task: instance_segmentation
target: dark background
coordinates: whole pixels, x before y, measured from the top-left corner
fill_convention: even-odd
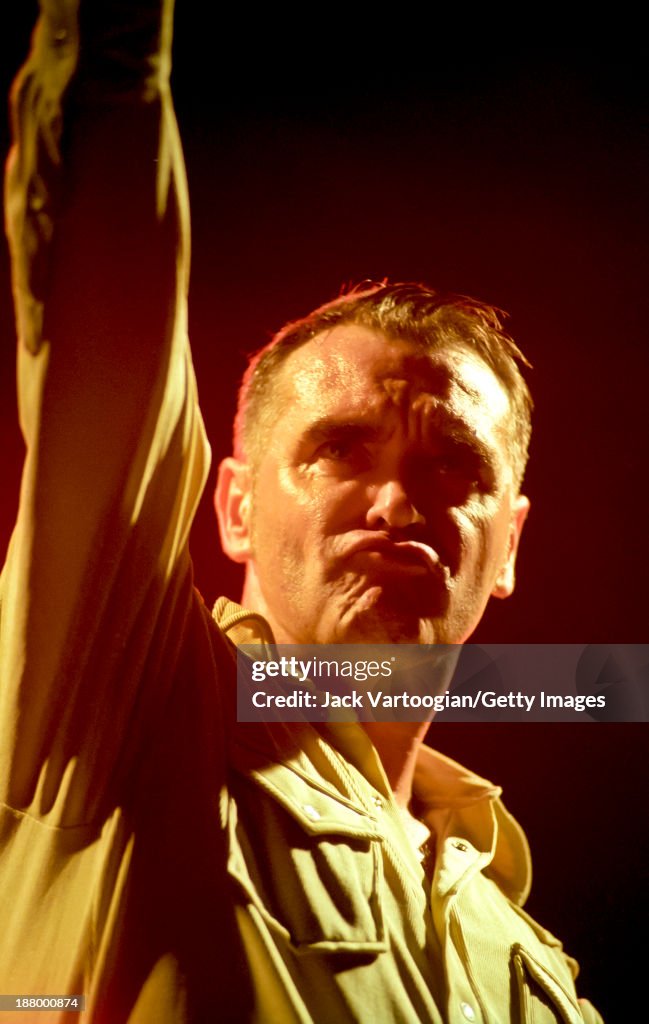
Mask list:
[[[557,41],[550,28],[499,25],[393,10],[388,20],[368,7],[361,18],[333,6],[316,10],[317,32],[297,15],[222,13],[221,40],[213,41],[194,0],[178,11],[175,85],[192,197],[194,246],[190,325],[203,410],[217,458],[227,453],[236,384],[248,352],[265,342],[274,329],[337,293],[342,284],[367,279],[417,280],[481,297],[511,312],[509,327],[535,368],[527,375],[537,402],[532,457],[525,488],[534,503],[519,560],[519,587],[510,602],[493,602],[474,640],[486,642],[640,643],[647,639],[648,500],[646,447],[648,207],[649,52],[639,44],[640,26],[627,26],[625,36]],[[590,996],[611,1023],[637,1017],[644,979],[639,937],[646,926],[647,838],[647,730],[645,725],[439,725],[431,730],[433,744],[503,784],[508,805],[528,830],[535,859],[535,886],[529,907],[582,962],[581,993]],[[13,336],[5,250],[0,273],[2,480],[0,542],[8,538],[15,509],[22,452],[13,396]],[[239,578],[220,556],[208,495],[198,517],[193,542],[198,584],[208,601],[223,591],[238,597]],[[24,2],[0,39],[4,91],[27,43],[33,5]]]

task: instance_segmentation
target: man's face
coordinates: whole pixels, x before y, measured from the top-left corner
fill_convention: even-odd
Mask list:
[[[275,405],[279,412],[249,491],[237,500],[238,559],[248,561],[244,604],[266,616],[279,643],[378,642],[445,643],[463,642],[477,625],[490,595],[507,596],[513,588],[513,568],[517,543],[528,505],[515,491],[511,470],[508,396],[494,374],[478,356],[466,350],[446,350],[429,354],[410,343],[389,339],[365,327],[346,324],[323,333],[294,352],[285,362],[276,385]]]

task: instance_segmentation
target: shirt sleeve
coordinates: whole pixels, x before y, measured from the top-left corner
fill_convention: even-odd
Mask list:
[[[20,419],[26,447],[18,516],[1,579],[0,634],[0,802],[59,826],[91,821],[129,772],[134,754],[171,683],[192,596],[187,535],[208,467],[208,452],[198,405],[186,331],[189,248],[188,205],[182,155],[169,89],[172,12],[169,0],[147,0],[136,7],[118,0],[43,0],[28,59],[13,86],[12,107],[14,142],[9,156],[5,199],[19,344],[18,377]]]

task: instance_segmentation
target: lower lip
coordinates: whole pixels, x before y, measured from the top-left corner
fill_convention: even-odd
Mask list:
[[[372,549],[363,549],[355,553],[355,557],[360,557],[374,567],[378,569],[386,569],[410,575],[427,575],[432,574],[432,569],[421,560],[416,560],[408,557]]]

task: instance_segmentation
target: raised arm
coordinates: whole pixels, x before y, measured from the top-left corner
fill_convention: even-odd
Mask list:
[[[14,143],[8,162],[6,205],[19,339],[18,376],[21,424],[27,446],[18,518],[2,577],[0,633],[0,802],[60,825],[89,821],[129,766],[127,750],[152,702],[162,701],[180,641],[178,626],[191,591],[186,535],[205,477],[207,456],[186,335],[186,301],[189,249],[188,211],[182,155],[169,91],[172,4],[162,0],[137,5],[105,0],[43,0],[31,52],[12,92]],[[152,637],[156,637],[157,672],[151,672]]]

